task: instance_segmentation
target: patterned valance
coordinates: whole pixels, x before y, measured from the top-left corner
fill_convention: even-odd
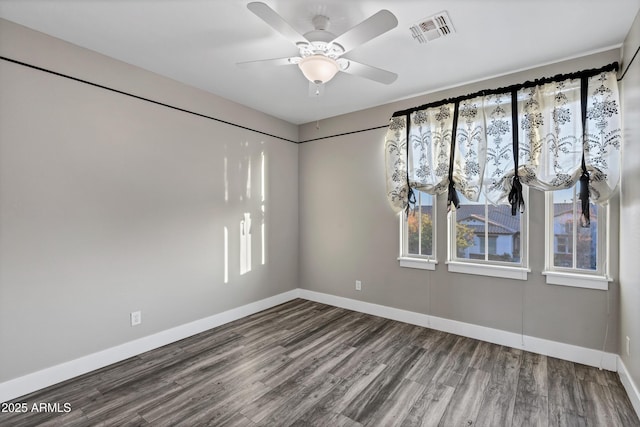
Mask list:
[[[604,68],[538,80],[495,90],[482,91],[468,96],[438,102],[394,113],[386,135],[387,195],[392,208],[398,212],[407,208],[414,188],[434,195],[449,191],[449,202],[457,206],[457,192],[474,202],[483,194],[491,204],[511,204],[513,213],[524,209],[521,192],[521,183],[538,190],[549,191],[573,187],[580,180],[583,185],[581,196],[585,216],[584,222],[588,223],[588,200],[602,204],[612,196],[619,180],[620,171],[621,121],[616,75],[617,62]]]

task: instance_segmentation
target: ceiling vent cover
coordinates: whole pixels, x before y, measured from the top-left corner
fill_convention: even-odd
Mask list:
[[[414,39],[420,43],[424,43],[446,36],[453,34],[455,30],[446,11],[443,11],[430,17],[422,19],[417,23],[411,26],[410,30]]]

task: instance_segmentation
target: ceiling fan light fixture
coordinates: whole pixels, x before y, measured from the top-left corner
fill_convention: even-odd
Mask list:
[[[336,75],[339,70],[339,66],[335,60],[326,56],[318,54],[314,54],[306,57],[301,60],[298,65],[305,77],[310,81],[317,84],[325,83],[331,80]]]

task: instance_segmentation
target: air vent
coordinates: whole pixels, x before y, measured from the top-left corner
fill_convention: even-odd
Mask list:
[[[414,39],[420,43],[424,43],[446,36],[453,34],[455,30],[446,11],[444,11],[422,20],[410,27],[410,30]]]

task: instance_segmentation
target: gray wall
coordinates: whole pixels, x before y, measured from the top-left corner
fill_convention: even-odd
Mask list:
[[[530,273],[527,282],[447,272],[446,264],[446,198],[438,198],[437,229],[437,252],[439,263],[435,271],[412,270],[398,266],[398,217],[392,213],[385,196],[384,163],[384,129],[378,129],[303,143],[299,153],[300,185],[300,281],[302,288],[508,331],[537,337],[597,349],[603,348],[607,323],[609,328],[606,350],[617,353],[618,281],[611,283],[609,292],[569,287],[547,285],[541,273],[544,266],[544,194],[532,191],[528,207],[530,214]],[[301,126],[300,137],[303,141],[385,125],[394,111],[480,90],[505,86],[536,78],[602,66],[620,59],[620,51],[616,49],[598,54],[418,97],[323,121]],[[617,278],[618,240],[615,231],[612,236],[612,274]],[[617,199],[612,202],[613,230],[617,230]],[[359,292],[354,289],[354,280],[362,280],[363,290]]]
[[[624,114],[623,170],[621,192],[620,239],[620,354],[630,375],[636,384],[640,384],[640,282],[638,270],[638,250],[640,246],[640,178],[640,57],[636,57],[622,81],[622,99]],[[638,14],[623,47],[623,64],[625,68],[640,45],[640,14]],[[629,357],[626,352],[626,336],[631,339]]]
[[[174,110],[0,60],[0,328],[0,382],[297,288],[298,146],[290,142]],[[5,21],[0,21],[1,55],[294,140],[298,127],[239,105]],[[239,275],[239,225],[245,211],[253,217],[253,271]],[[266,158],[266,264],[261,266],[261,153]],[[229,228],[229,283],[224,283],[224,226]],[[129,312],[142,309],[143,324],[133,329],[129,323]],[[247,169],[251,167],[250,194],[247,194]]]

